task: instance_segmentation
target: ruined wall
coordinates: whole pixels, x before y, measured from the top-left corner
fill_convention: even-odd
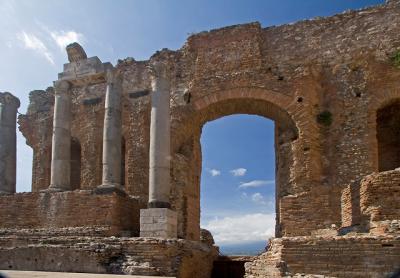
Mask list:
[[[393,170],[380,173],[376,173],[369,175],[362,180],[360,191],[360,204],[363,220],[363,224],[367,226],[371,233],[376,234],[398,234],[400,231],[400,204],[399,200],[400,192],[400,171]]]
[[[400,23],[400,3],[391,0],[388,4],[364,10],[348,12],[328,18],[319,18],[282,26],[263,28],[256,23],[228,27],[190,36],[184,46],[176,51],[165,50],[158,52],[148,61],[138,62],[130,58],[120,61],[116,67],[123,72],[123,102],[122,106],[123,132],[126,147],[125,160],[125,188],[128,194],[138,199],[142,208],[146,205],[148,193],[148,162],[150,107],[150,78],[147,66],[154,59],[166,60],[171,69],[171,77],[172,179],[172,204],[179,212],[179,237],[194,239],[199,237],[199,190],[201,159],[199,140],[202,126],[207,122],[223,116],[239,113],[254,114],[267,117],[276,122],[277,188],[277,236],[307,235],[333,226],[352,225],[359,221],[354,213],[361,210],[356,202],[357,188],[364,176],[378,170],[377,111],[400,97],[400,70],[393,65],[390,57],[400,49],[399,29]],[[92,189],[101,183],[101,144],[104,108],[105,82],[98,80],[96,84],[77,84],[72,88],[73,110],[72,136],[80,142],[82,151],[81,189]],[[30,106],[26,115],[20,117],[20,128],[34,150],[33,191],[47,188],[49,181],[53,96],[50,90],[32,93]],[[354,193],[349,198],[347,188]],[[350,210],[352,214],[350,218],[345,216]]]
[[[254,278],[261,277],[265,278],[280,277],[305,277],[295,274],[310,274],[306,277],[322,277],[320,275],[327,275],[323,277],[361,277],[385,277],[399,270],[400,266],[400,242],[398,238],[392,237],[377,237],[365,236],[363,237],[332,237],[328,238],[308,237],[298,237],[275,239],[272,241],[270,249],[251,263],[246,263],[246,278]]]
[[[51,193],[21,193],[10,196],[0,196],[0,209],[1,229],[5,229],[5,233],[9,228],[14,232],[19,229],[49,229],[49,234],[53,228],[57,233],[64,234],[59,228],[72,228],[70,233],[74,234],[79,233],[79,230],[73,228],[81,228],[89,233],[94,229],[100,231],[104,235],[124,235],[137,236],[139,233],[139,205],[137,201],[125,196],[120,196],[116,194],[106,195],[96,195],[89,191],[71,191],[73,192]]]
[[[49,271],[127,274],[150,276],[162,276],[186,278],[207,278],[211,276],[212,264],[217,255],[216,248],[203,243],[180,240],[166,240],[151,238],[146,239],[140,238],[129,238],[122,239],[114,237],[90,237],[58,236],[54,237],[50,236],[38,238],[15,236],[10,237],[0,236],[0,269],[34,270]]]

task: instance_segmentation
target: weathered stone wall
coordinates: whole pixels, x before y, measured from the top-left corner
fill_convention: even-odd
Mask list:
[[[400,242],[398,238],[394,237],[384,237],[361,236],[357,237],[331,237],[327,238],[317,237],[297,237],[274,239],[271,243],[269,251],[250,263],[246,263],[246,278],[252,278],[261,277],[265,278],[274,277],[295,277],[299,273],[318,275],[327,275],[323,277],[335,277],[339,278],[344,277],[368,277],[373,278],[384,277],[399,270],[400,266]],[[309,277],[315,277],[311,275]]]
[[[183,278],[210,278],[213,260],[218,256],[215,248],[204,243],[184,240],[164,240],[152,238],[142,238],[88,237],[60,236],[54,237],[50,236],[37,238],[33,234],[21,236],[0,236],[0,269],[36,270],[49,271],[76,272],[127,274],[151,276],[167,276]]]
[[[0,209],[1,229],[11,229],[14,231],[18,229],[44,229],[71,228],[71,234],[78,232],[75,228],[84,227],[89,232],[90,228],[103,230],[103,235],[125,235],[138,236],[139,232],[139,206],[138,201],[125,196],[120,196],[115,194],[101,195],[94,194],[90,191],[71,191],[73,192],[49,193],[23,193],[7,196],[0,196]]]
[[[327,18],[319,18],[276,27],[262,28],[256,23],[228,27],[190,36],[183,47],[176,51],[162,50],[146,61],[138,62],[130,58],[120,61],[116,67],[123,73],[123,98],[122,102],[123,134],[125,142],[125,190],[140,201],[141,207],[145,207],[148,196],[148,163],[150,108],[150,77],[147,65],[154,59],[166,60],[171,68],[171,81],[172,172],[172,204],[179,212],[179,237],[199,239],[199,190],[201,159],[199,140],[202,126],[207,122],[223,116],[239,113],[254,114],[270,118],[276,122],[277,190],[277,236],[308,235],[316,231],[344,224],[359,222],[355,214],[348,218],[343,214],[359,211],[358,207],[346,208],[345,204],[355,204],[345,201],[347,186],[357,191],[357,187],[364,176],[378,170],[379,161],[377,127],[377,111],[400,97],[400,70],[393,65],[390,58],[400,47],[399,31],[400,21],[400,1],[391,1],[387,4],[360,11],[353,11]],[[72,88],[73,115],[72,136],[81,144],[82,156],[80,189],[92,189],[101,183],[101,148],[105,87],[104,80],[95,84],[77,83]],[[20,127],[34,151],[33,192],[48,187],[49,181],[53,95],[50,90],[32,93],[30,106],[26,115],[20,117]]]
[[[390,233],[399,234],[400,230],[400,204],[399,200],[400,192],[400,170],[393,170],[384,172],[371,174],[364,178],[361,183],[360,194],[360,204],[363,220],[363,224],[369,228],[370,232],[374,234],[386,234]]]

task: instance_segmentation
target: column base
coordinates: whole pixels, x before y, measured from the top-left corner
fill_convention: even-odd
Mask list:
[[[0,196],[5,195],[11,195],[15,194],[15,192],[13,193],[8,192],[4,191],[0,191]]]
[[[122,187],[121,185],[105,184],[103,184],[94,189],[94,193],[97,194],[110,194],[115,193],[119,195],[123,196],[127,195],[125,191]]]
[[[177,238],[177,213],[167,208],[150,208],[146,209],[140,209],[140,237],[155,237],[167,239],[168,238]]]
[[[66,189],[54,186],[50,186],[50,187],[46,189],[40,190],[41,193],[51,193],[60,192],[69,191]]]

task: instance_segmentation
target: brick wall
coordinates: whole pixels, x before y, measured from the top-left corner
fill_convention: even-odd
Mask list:
[[[89,191],[71,191],[73,192],[51,193],[23,193],[7,196],[0,196],[0,228],[5,229],[9,228],[14,229],[30,229],[34,228],[39,229],[49,228],[78,227],[106,227],[104,235],[117,235],[125,231],[133,235],[138,235],[139,227],[139,209],[138,202],[128,197],[125,197],[114,194],[106,195],[96,195]]]
[[[393,170],[384,172],[371,174],[363,179],[360,190],[360,203],[364,224],[365,225],[370,228],[370,232],[378,234],[387,233],[400,232],[399,221],[400,223],[400,204],[399,200],[400,192],[400,170]]]
[[[7,269],[73,272],[106,273],[152,276],[167,276],[185,278],[210,278],[213,260],[218,256],[215,248],[203,243],[184,240],[165,240],[153,238],[127,238],[123,239],[115,237],[92,237],[54,236],[36,237],[32,234],[20,236],[0,236],[0,269]]]
[[[301,273],[319,275],[325,275],[328,277],[338,277],[367,278],[384,277],[388,274],[394,272],[400,268],[400,240],[395,237],[378,237],[367,236],[363,237],[333,237],[329,238],[309,237],[299,237],[276,239],[272,241],[270,251],[261,256],[253,262],[246,264],[246,278],[259,278],[281,277],[285,273],[289,276],[297,273]]]

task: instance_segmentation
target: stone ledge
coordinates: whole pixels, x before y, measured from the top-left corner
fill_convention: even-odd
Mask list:
[[[29,278],[33,277],[38,278],[51,278],[55,277],[62,278],[117,278],[121,277],[127,278],[131,277],[132,278],[156,278],[154,277],[161,278],[176,278],[169,276],[145,276],[127,275],[105,274],[98,274],[76,273],[54,272],[25,271],[16,271],[4,270],[0,270],[0,274],[6,275],[6,277],[15,278]]]

